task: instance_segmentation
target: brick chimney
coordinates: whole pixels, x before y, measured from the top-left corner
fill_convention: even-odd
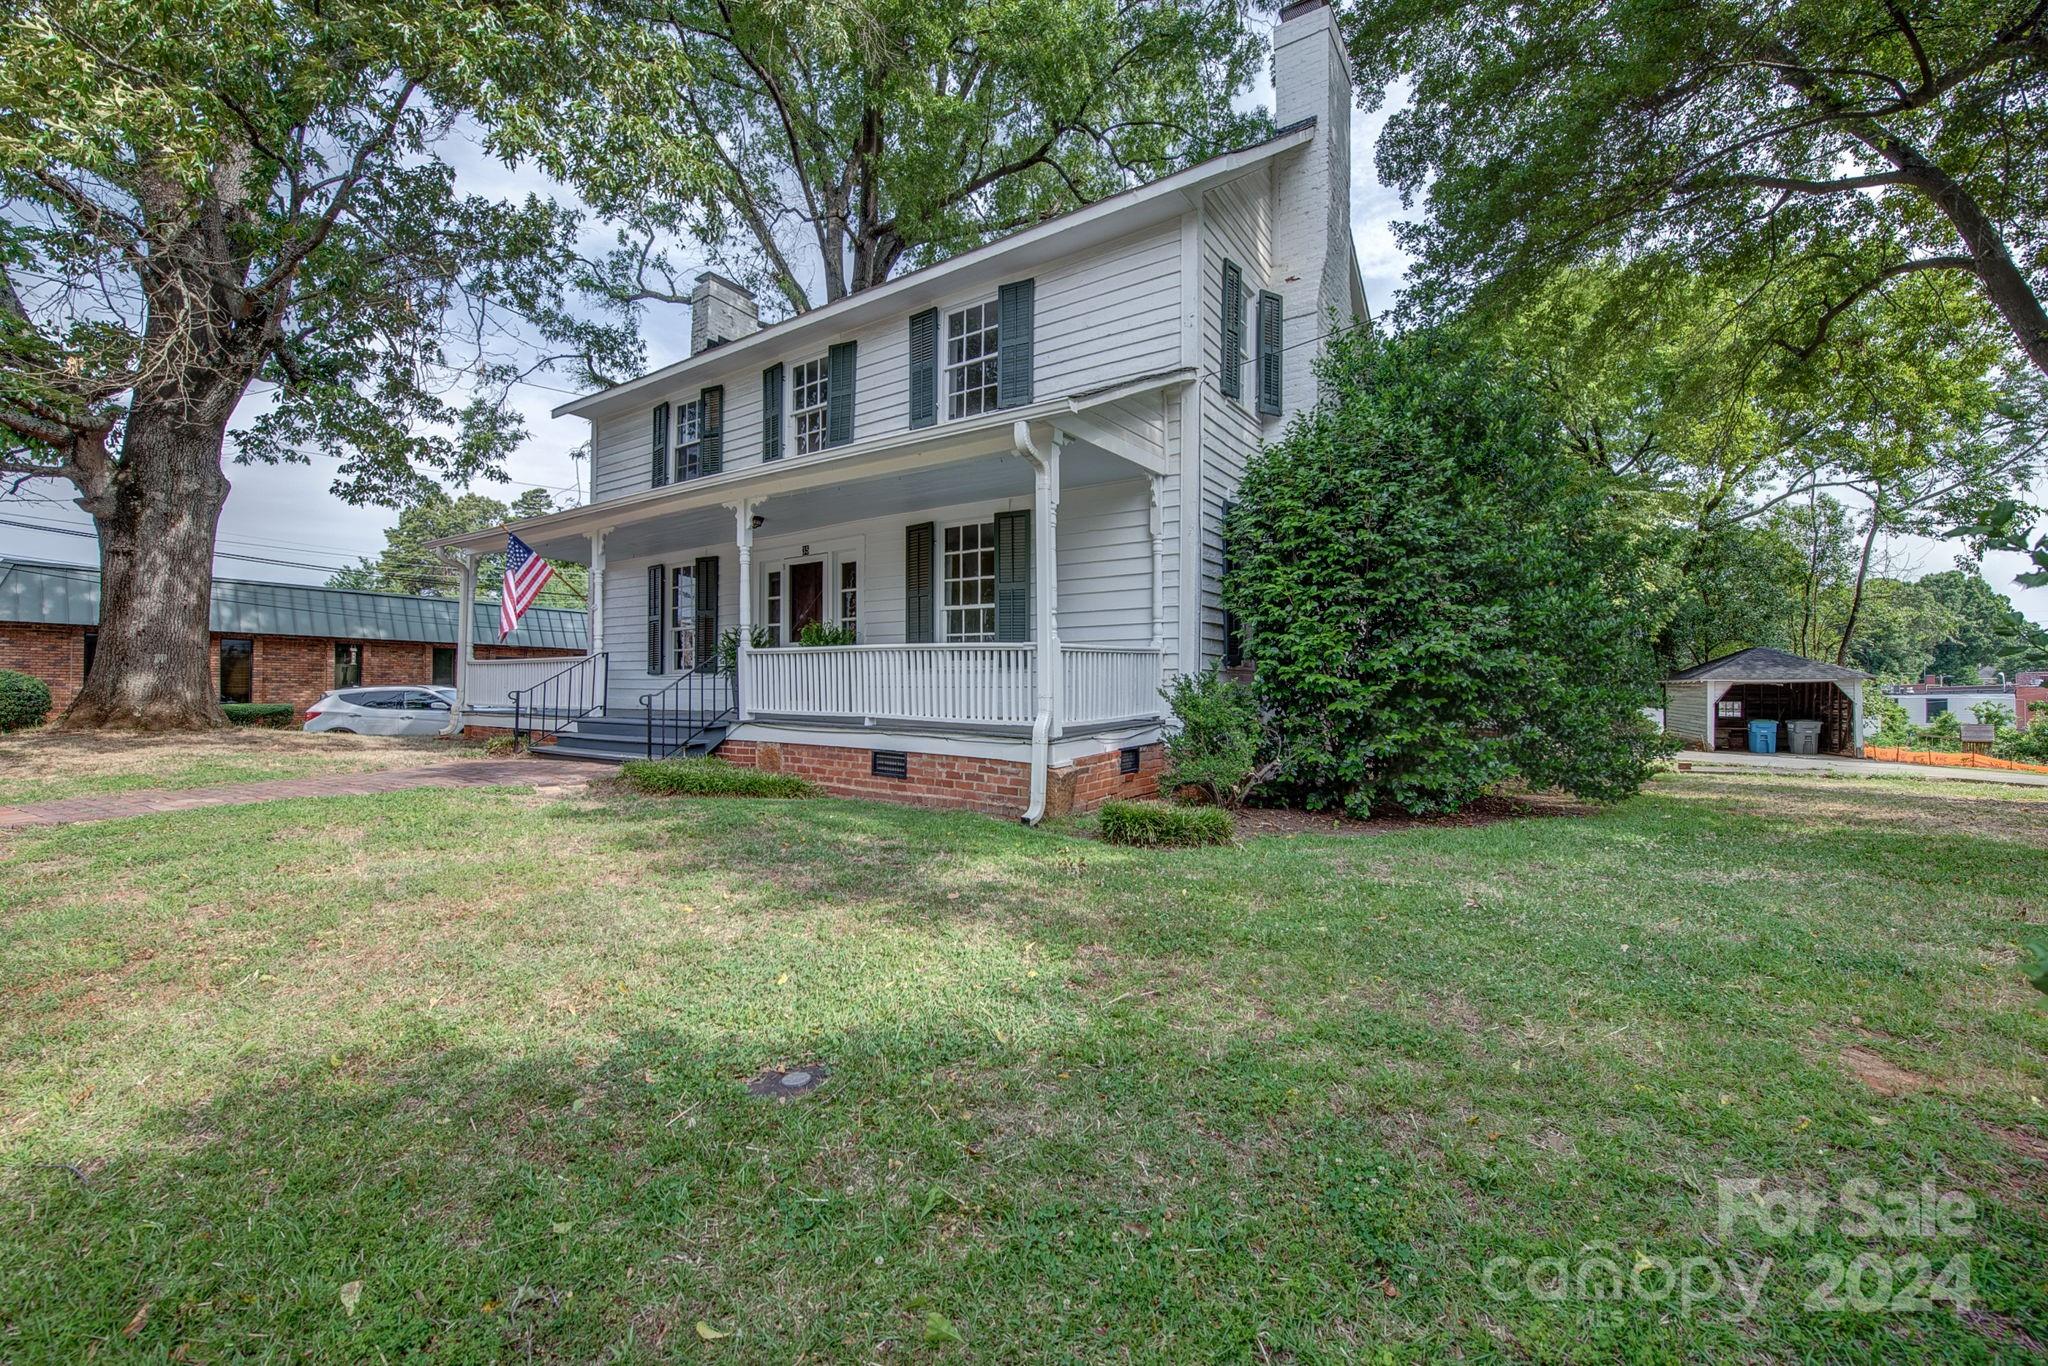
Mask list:
[[[1311,364],[1323,347],[1304,343],[1327,332],[1332,310],[1341,321],[1351,315],[1351,115],[1354,103],[1351,67],[1328,0],[1299,0],[1283,7],[1273,37],[1274,118],[1282,129],[1314,119],[1313,141],[1276,163],[1273,258],[1277,290],[1283,297],[1283,331],[1289,354],[1283,369],[1282,416],[1314,404],[1317,390]]]
[[[691,335],[690,354],[694,356],[723,343],[737,340],[760,329],[757,303],[752,295],[736,284],[712,272],[707,272],[699,277],[689,296],[691,315]]]

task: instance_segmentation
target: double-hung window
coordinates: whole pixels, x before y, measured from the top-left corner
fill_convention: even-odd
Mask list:
[[[942,596],[946,640],[953,642],[988,642],[996,640],[996,534],[994,521],[948,526],[944,532]]]
[[[674,409],[675,447],[674,481],[679,482],[697,477],[702,473],[703,403],[699,401],[677,402]]]
[[[829,372],[826,358],[797,363],[792,370],[792,406],[791,425],[795,451],[799,456],[823,450],[827,444]]]
[[[998,367],[999,313],[997,302],[992,300],[951,312],[948,316],[945,379],[949,419],[971,416],[995,410],[998,405]]]

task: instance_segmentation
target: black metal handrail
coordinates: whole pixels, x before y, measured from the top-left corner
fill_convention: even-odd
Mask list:
[[[584,657],[526,689],[509,692],[514,708],[514,740],[526,739],[529,743],[552,738],[569,725],[604,706],[608,673],[608,651]]]
[[[684,674],[659,691],[642,695],[640,701],[646,717],[645,754],[650,759],[664,758],[686,748],[696,738],[734,714],[736,699],[736,678],[723,667],[716,666]]]

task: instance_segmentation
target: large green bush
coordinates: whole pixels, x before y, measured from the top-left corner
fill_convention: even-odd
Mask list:
[[[798,776],[761,771],[709,757],[697,759],[630,760],[621,765],[622,777],[627,784],[644,793],[661,796],[804,798],[817,795],[816,786]]]
[[[0,670],[0,734],[41,725],[47,717],[53,705],[52,693],[43,681],[30,675],[10,670]]]
[[[1223,677],[1218,669],[1199,674],[1178,676],[1165,694],[1177,725],[1165,742],[1165,765],[1160,784],[1169,792],[1192,786],[1218,804],[1236,807],[1271,770],[1262,760],[1264,733],[1256,697],[1248,685]]]
[[[221,710],[231,725],[282,728],[292,725],[297,715],[296,707],[287,703],[223,703]]]
[[[1259,700],[1275,733],[1280,781],[1310,807],[1431,813],[1455,810],[1510,779],[1607,801],[1633,794],[1669,746],[1640,711],[1656,701],[1647,616],[1639,597],[1644,551],[1611,502],[1622,494],[1572,453],[1532,388],[1445,330],[1423,329],[1389,337],[1365,329],[1337,338],[1320,367],[1327,398],[1252,462],[1226,529],[1234,567],[1225,584],[1225,603],[1243,622]]]
[[[1134,802],[1112,801],[1104,803],[1098,815],[1098,831],[1106,842],[1145,847],[1190,846],[1232,843],[1235,836],[1235,824],[1228,812],[1216,807],[1185,806],[1160,802]]]

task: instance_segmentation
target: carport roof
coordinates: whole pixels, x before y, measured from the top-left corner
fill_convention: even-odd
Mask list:
[[[1812,660],[1768,647],[1752,647],[1708,662],[1670,676],[1665,683],[1693,682],[1780,683],[1823,682],[1859,685],[1873,676],[1854,669]]]
[[[456,600],[291,584],[215,578],[209,625],[215,633],[242,635],[290,635],[366,641],[401,641],[455,644],[459,606]],[[100,579],[97,568],[0,558],[0,621],[95,627],[99,620]],[[574,610],[534,607],[504,644],[515,647],[581,649],[585,646],[585,613]],[[498,605],[494,600],[476,602],[475,641],[497,643]]]

